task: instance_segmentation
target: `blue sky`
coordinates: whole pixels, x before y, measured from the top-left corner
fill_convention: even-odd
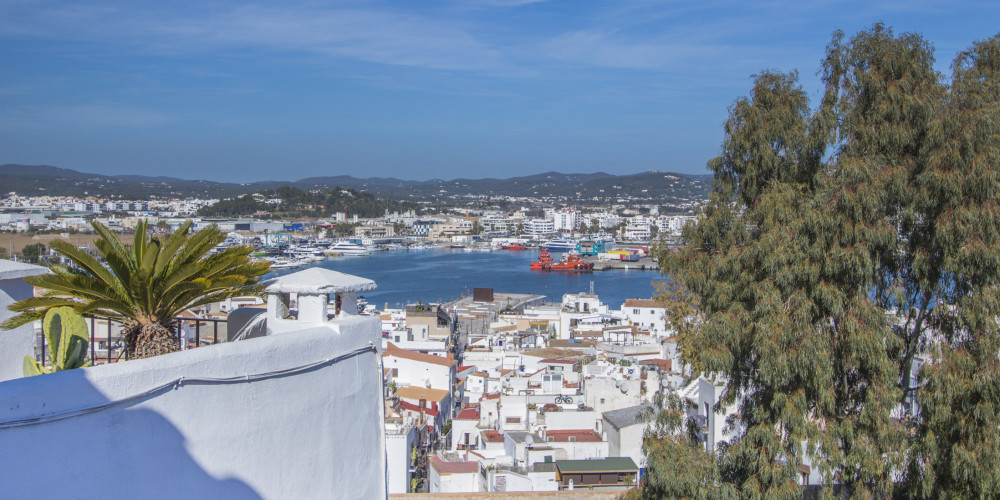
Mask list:
[[[550,171],[628,174],[649,170],[706,173],[704,164],[718,152],[728,105],[749,90],[751,75],[763,69],[798,70],[805,88],[816,98],[820,89],[816,74],[826,44],[835,28],[851,34],[881,20],[896,30],[922,33],[937,48],[937,69],[947,74],[955,53],[1000,31],[1000,2],[670,1],[636,0],[528,0],[236,2],[217,1],[79,2],[0,0],[0,163],[47,164],[97,173],[158,175],[226,181],[291,180],[320,175],[389,176],[407,179],[505,177]]]

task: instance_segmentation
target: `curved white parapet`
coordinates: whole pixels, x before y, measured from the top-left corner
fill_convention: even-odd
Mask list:
[[[268,336],[221,344],[145,359],[68,371],[0,383],[0,448],[9,451],[0,456],[0,481],[6,498],[38,497],[71,498],[96,495],[107,498],[384,498],[386,494],[381,355],[379,351],[380,323],[377,318],[359,316],[302,330],[293,335]]]

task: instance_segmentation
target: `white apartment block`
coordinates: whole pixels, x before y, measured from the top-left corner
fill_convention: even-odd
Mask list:
[[[554,231],[563,232],[570,232],[576,229],[581,219],[580,212],[571,208],[556,209],[549,209],[545,211],[545,218],[552,221]]]
[[[627,299],[621,308],[621,312],[624,319],[630,324],[647,331],[656,336],[667,336],[666,316],[666,308],[661,304],[655,300],[645,299]]]
[[[529,219],[524,222],[524,229],[527,234],[536,235],[546,235],[555,232],[555,227],[553,221],[546,219]]]
[[[627,219],[625,228],[624,229],[624,239],[636,241],[648,241],[651,237],[651,227],[652,219],[644,216],[636,216],[631,218]]]

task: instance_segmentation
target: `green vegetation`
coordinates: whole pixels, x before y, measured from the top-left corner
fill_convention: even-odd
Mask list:
[[[200,209],[198,215],[206,217],[247,217],[252,216],[282,218],[313,217],[327,217],[336,212],[344,212],[361,217],[378,217],[384,215],[385,211],[398,212],[419,209],[418,205],[414,203],[381,198],[367,192],[336,187],[332,190],[325,189],[305,191],[301,189],[286,186],[271,190],[267,190],[220,201],[213,205]]]
[[[137,225],[133,243],[128,246],[106,227],[95,221],[92,225],[100,237],[93,243],[101,260],[64,241],[53,241],[52,250],[73,262],[74,268],[57,265],[50,267],[53,273],[25,278],[26,283],[44,290],[40,296],[13,303],[8,309],[19,313],[1,326],[8,329],[40,319],[52,308],[67,306],[82,314],[91,313],[123,322],[126,355],[130,357],[146,357],[178,350],[178,341],[171,330],[175,325],[175,317],[184,310],[230,298],[261,294],[262,288],[258,279],[269,270],[269,263],[252,261],[249,256],[253,248],[241,246],[230,247],[212,255],[207,254],[226,237],[215,225],[189,235],[191,222],[187,221],[165,239],[147,236],[147,223],[143,221]]]
[[[44,244],[40,243],[32,243],[24,246],[20,253],[21,258],[24,262],[37,263],[45,256],[47,250]]]
[[[662,429],[645,442],[651,470],[640,496],[802,498],[798,472],[806,456],[823,480],[823,495],[832,495],[835,482],[851,497],[991,497],[999,490],[1000,353],[1000,213],[995,206],[1000,193],[1000,36],[978,43],[957,57],[950,87],[943,84],[933,69],[932,47],[917,34],[898,35],[879,23],[847,40],[835,33],[823,63],[825,91],[817,109],[812,109],[796,75],[766,71],[756,76],[750,95],[737,100],[730,109],[721,156],[709,162],[714,174],[713,191],[696,224],[689,224],[682,233],[689,247],[673,253],[659,248],[657,256],[674,289],[668,291],[671,322],[682,326],[677,339],[686,362],[705,372],[724,374],[728,381],[719,406],[736,405],[735,437],[712,455],[702,451],[682,432],[677,401],[662,404]],[[913,362],[920,353],[930,357],[920,372],[921,385],[911,385]],[[920,415],[910,412],[914,399],[920,404]]]
[[[91,362],[87,359],[88,339],[88,330],[84,318],[70,307],[55,307],[46,312],[43,322],[43,330],[48,343],[52,367],[48,368],[34,360],[31,356],[25,356],[23,363],[23,375],[27,377],[89,366]]]

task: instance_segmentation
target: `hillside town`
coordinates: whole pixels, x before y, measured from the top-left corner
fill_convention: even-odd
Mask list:
[[[541,297],[476,288],[473,295],[447,304],[420,304],[381,312],[385,382],[386,434],[389,492],[493,492],[625,489],[637,484],[646,465],[641,441],[654,415],[651,404],[655,392],[672,391],[691,401],[691,417],[701,423],[700,431],[705,448],[711,450],[722,436],[726,412],[705,411],[715,407],[722,383],[696,376],[680,362],[676,341],[666,323],[664,305],[650,299],[632,299],[610,307],[592,293],[565,294],[557,303],[542,303]]]
[[[90,231],[90,220],[97,220],[113,228],[124,230],[133,229],[138,220],[148,220],[154,225],[161,221],[174,227],[182,220],[193,219],[199,224],[215,224],[225,231],[277,232],[290,230],[312,232],[344,226],[350,226],[349,236],[384,238],[412,236],[441,241],[461,241],[460,236],[504,237],[522,235],[541,236],[578,231],[611,232],[623,240],[648,242],[657,235],[678,236],[685,222],[691,219],[697,203],[675,208],[683,213],[661,214],[659,205],[638,205],[627,201],[599,208],[591,207],[585,210],[571,206],[539,208],[539,200],[517,198],[524,208],[511,211],[462,207],[443,208],[429,207],[421,211],[387,212],[382,217],[363,217],[343,211],[332,212],[326,218],[275,220],[262,213],[258,217],[234,218],[203,217],[198,215],[199,210],[220,202],[216,199],[152,200],[112,200],[87,198],[35,196],[24,197],[11,193],[0,201],[0,231]],[[262,199],[266,203],[279,206],[281,199]]]

